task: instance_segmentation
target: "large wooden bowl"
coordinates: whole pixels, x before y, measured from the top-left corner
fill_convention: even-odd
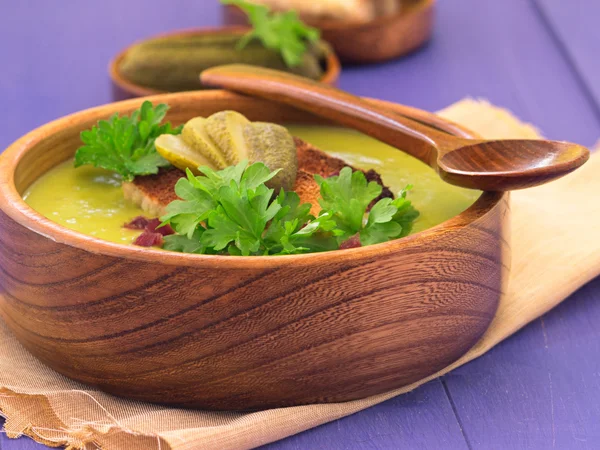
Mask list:
[[[433,30],[434,22],[435,0],[397,0],[402,2],[402,10],[396,14],[379,17],[372,21],[364,23],[343,22],[330,20],[324,21],[313,21],[305,17],[306,22],[322,30],[322,38],[331,44],[339,58],[345,63],[376,63],[394,59],[412,52],[425,44],[431,37]],[[244,12],[234,5],[224,5],[223,10],[223,21],[228,24],[246,24],[247,20]]]
[[[128,113],[140,105],[140,98],[90,109],[58,120],[33,131],[10,146],[0,158],[0,315],[24,346],[47,365],[67,376],[120,396],[159,403],[224,410],[260,408],[357,399],[407,385],[452,363],[478,341],[492,320],[507,277],[509,261],[506,222],[508,218],[507,195],[485,192],[469,210],[435,228],[392,242],[355,249],[316,254],[275,257],[243,257],[188,255],[115,244],[71,231],[39,215],[20,196],[29,185],[49,169],[72,156],[79,143],[79,132],[116,112]],[[287,107],[219,91],[158,95],[149,100],[171,104],[169,119],[178,124],[196,115],[208,115],[224,109],[236,109],[253,120],[292,122],[320,120]],[[469,133],[432,115],[398,105],[377,103],[465,137]]]
[[[141,42],[136,42],[126,48],[117,54],[112,60],[109,65],[109,73],[112,83],[113,100],[123,100],[135,97],[148,96],[162,94],[166,92],[144,86],[129,80],[122,74],[120,68],[123,60],[132,47]],[[225,34],[238,34],[241,36],[248,32],[249,28],[246,26],[231,26],[227,27],[212,27],[184,30],[160,34],[148,39],[155,39],[159,37],[174,37]],[[327,84],[335,85],[339,77],[341,70],[341,66],[337,56],[333,51],[329,50],[324,61],[325,65],[325,71],[322,78],[318,81]]]

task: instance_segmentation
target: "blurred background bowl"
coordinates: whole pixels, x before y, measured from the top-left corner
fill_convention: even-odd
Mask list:
[[[331,44],[334,50],[342,62],[353,63],[375,63],[394,59],[418,49],[428,41],[432,34],[434,21],[435,0],[399,0],[401,5],[398,13],[380,17],[368,22],[352,22],[329,20],[312,20],[308,18],[302,18],[310,25],[321,29],[323,39]],[[223,10],[223,19],[226,24],[235,25],[247,25],[246,14],[235,5],[224,5]]]
[[[167,92],[138,84],[126,78],[120,71],[121,64],[131,48],[147,40],[165,37],[184,37],[222,33],[243,35],[249,31],[248,26],[229,26],[225,27],[217,27],[182,30],[156,35],[141,41],[136,42],[126,48],[114,57],[109,66],[109,72],[112,83],[113,100],[122,100],[130,98],[167,93]],[[340,62],[334,51],[326,50],[326,55],[324,61],[325,69],[324,74],[320,81],[327,84],[335,85],[339,77],[341,69]]]

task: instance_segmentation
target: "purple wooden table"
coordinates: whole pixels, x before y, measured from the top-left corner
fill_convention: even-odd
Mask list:
[[[555,309],[481,358],[410,393],[344,419],[320,427],[268,446],[273,449],[327,448],[334,449],[385,449],[390,448],[443,449],[600,449],[600,279],[596,279]],[[485,97],[538,125],[549,138],[571,140],[590,146],[600,137],[600,29],[597,24],[600,6],[596,0],[440,0],[436,36],[427,48],[405,59],[390,64],[345,69],[340,87],[362,94],[434,110],[466,96]],[[0,102],[3,112],[0,122],[0,149],[34,127],[71,112],[111,101],[106,66],[112,55],[134,40],[172,29],[217,24],[220,20],[216,0],[180,0],[172,3],[147,0],[108,0],[93,3],[76,0],[47,1],[22,0],[3,3],[0,18]],[[45,449],[27,438],[11,441],[0,435],[0,450]]]

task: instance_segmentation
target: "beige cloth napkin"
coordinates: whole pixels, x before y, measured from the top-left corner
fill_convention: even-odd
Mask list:
[[[596,154],[583,169],[555,183],[539,188],[513,193],[511,197],[513,262],[509,289],[488,332],[472,350],[453,365],[434,375],[410,386],[366,399],[340,404],[312,405],[247,413],[223,413],[183,410],[119,399],[67,379],[45,367],[23,349],[0,321],[0,410],[7,419],[5,429],[10,438],[26,434],[45,444],[76,449],[126,449],[130,450],[235,449],[251,448],[274,441],[361,410],[408,391],[481,355],[531,321],[555,306],[580,286],[600,274],[600,202],[591,196],[600,191],[600,154]],[[538,132],[532,127],[521,123],[507,112],[478,101],[465,100],[444,110],[440,114],[489,138],[536,137]]]

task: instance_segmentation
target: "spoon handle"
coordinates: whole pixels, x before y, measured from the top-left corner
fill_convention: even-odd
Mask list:
[[[201,74],[202,84],[218,87],[275,101],[293,106],[358,130],[406,152],[435,168],[439,152],[465,145],[463,140],[433,129],[403,116],[376,108],[360,98],[332,87],[290,74],[258,67],[242,65],[229,65],[208,69]]]

